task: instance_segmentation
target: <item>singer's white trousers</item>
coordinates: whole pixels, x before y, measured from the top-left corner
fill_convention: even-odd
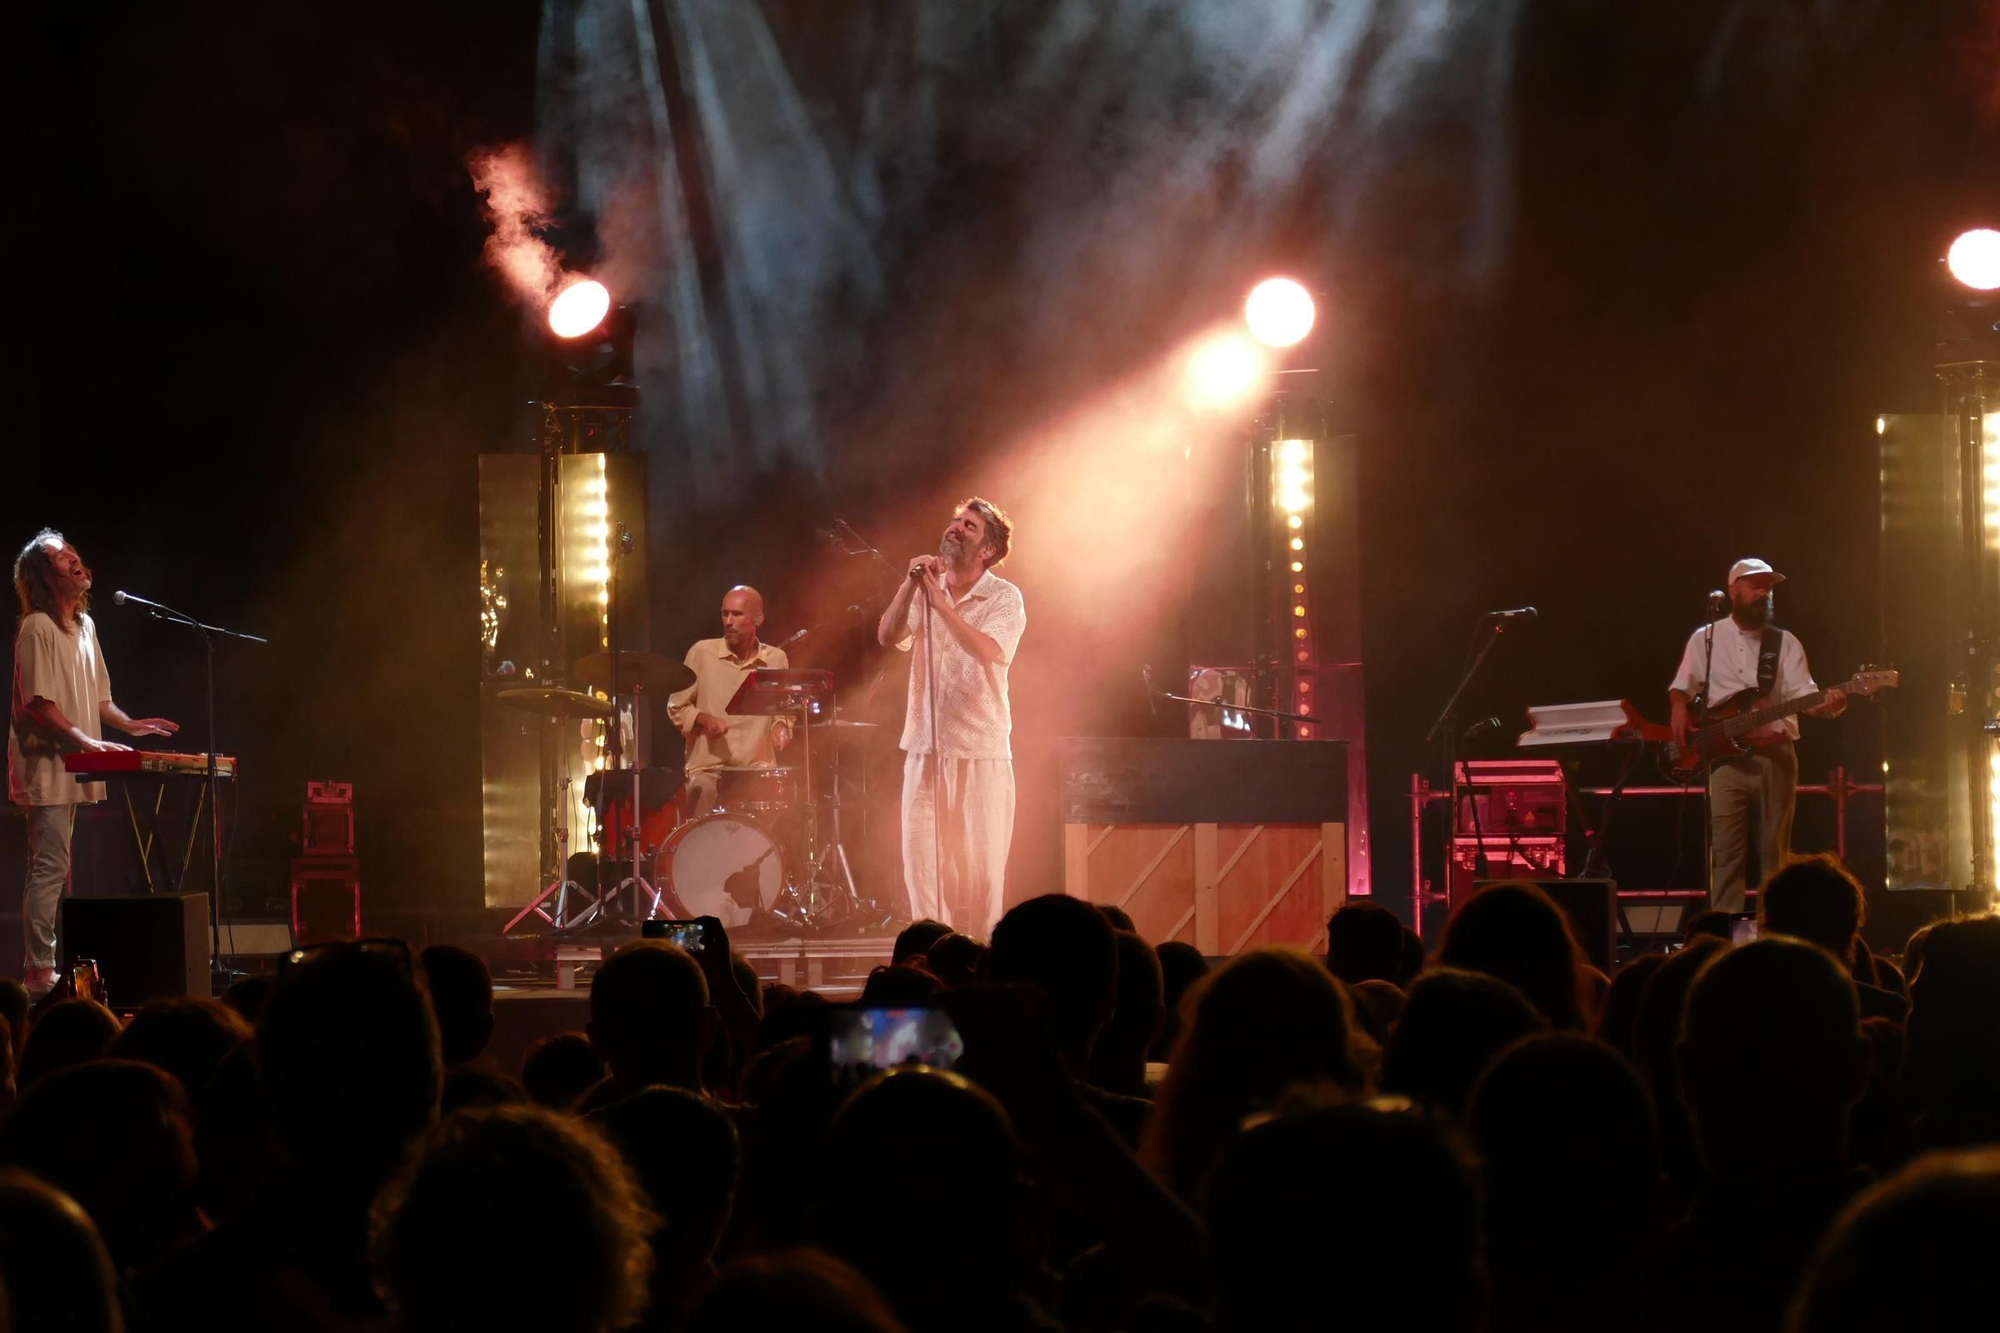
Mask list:
[[[983,940],[1004,911],[1006,867],[1014,824],[1016,797],[1011,759],[940,758],[930,754],[910,753],[906,755],[902,799],[903,865],[913,919],[933,918]]]

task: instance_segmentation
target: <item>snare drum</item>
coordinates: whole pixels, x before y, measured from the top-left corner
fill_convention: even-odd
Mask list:
[[[716,770],[718,781],[717,807],[721,809],[772,812],[788,810],[795,804],[796,790],[793,768],[768,766],[725,766]]]
[[[785,858],[778,840],[747,816],[719,810],[681,825],[672,833],[653,861],[651,881],[670,901],[677,899],[690,917],[713,915],[729,928],[748,923],[756,909],[773,909],[786,882]]]

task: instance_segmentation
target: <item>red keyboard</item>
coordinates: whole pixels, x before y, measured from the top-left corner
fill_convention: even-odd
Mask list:
[[[97,780],[144,776],[180,777],[202,779],[208,774],[208,756],[204,754],[188,754],[158,751],[127,750],[98,752],[76,752],[63,755],[66,771],[81,778]],[[236,759],[232,756],[216,756],[217,776],[225,778],[233,778]]]

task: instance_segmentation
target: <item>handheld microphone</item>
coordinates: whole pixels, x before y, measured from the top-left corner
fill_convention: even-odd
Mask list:
[[[159,610],[171,610],[158,603],[120,590],[113,593],[113,602],[120,606],[129,604]]]
[[[630,554],[634,550],[636,542],[627,524],[621,522],[617,524],[618,534],[618,548],[621,554]]]
[[[778,645],[782,649],[790,646],[808,637],[811,631],[807,627],[798,630]]]
[[[1729,601],[1728,594],[1721,590],[1712,590],[1707,596],[1707,609],[1710,617],[1718,617],[1727,612],[1729,607]]]
[[[1499,610],[1489,612],[1486,617],[1489,622],[1508,623],[1512,622],[1531,623],[1537,619],[1538,614],[1536,608],[1531,606]]]
[[[909,568],[908,577],[913,581],[921,581],[924,576],[925,571],[923,566],[919,565],[913,565]]]
[[[1463,732],[1462,739],[1469,740],[1491,730],[1497,730],[1503,725],[1501,719],[1497,717],[1489,717],[1475,722]]]

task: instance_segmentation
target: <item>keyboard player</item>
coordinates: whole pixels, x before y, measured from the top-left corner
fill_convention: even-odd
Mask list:
[[[103,783],[80,782],[66,771],[62,758],[65,752],[123,750],[129,747],[102,738],[106,723],[132,736],[174,735],[179,725],[164,718],[131,718],[113,700],[108,673],[88,607],[93,575],[74,547],[58,532],[44,528],[21,550],[13,569],[21,616],[15,646],[8,746],[10,800],[26,809],[29,864],[23,903],[24,981],[31,994],[44,995],[55,983],[55,913],[69,876],[75,807],[103,799]]]

